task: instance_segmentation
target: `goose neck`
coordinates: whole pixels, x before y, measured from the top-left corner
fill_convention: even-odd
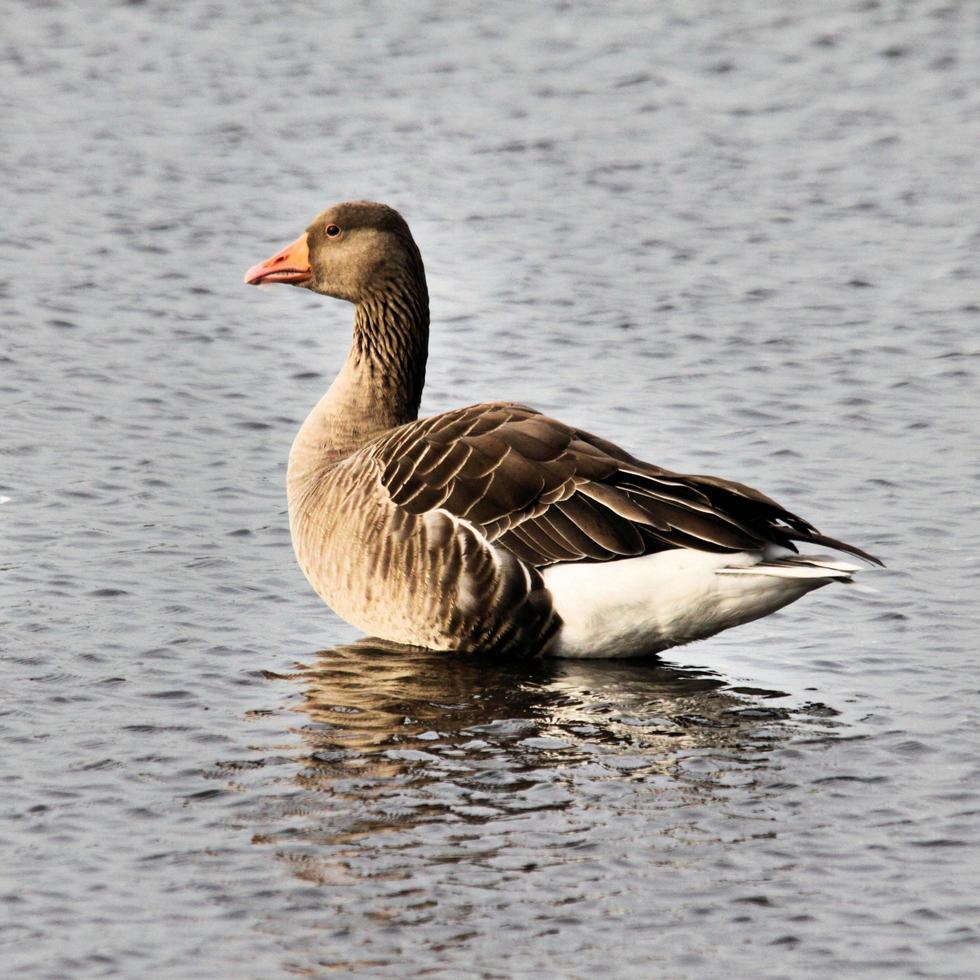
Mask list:
[[[390,288],[382,294],[363,301],[356,306],[352,344],[342,371],[307,419],[296,438],[290,457],[290,478],[328,460],[346,456],[390,429],[416,419],[424,383],[427,352],[429,317],[427,292],[423,286]]]

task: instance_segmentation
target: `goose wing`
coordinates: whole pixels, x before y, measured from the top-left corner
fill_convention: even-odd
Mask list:
[[[518,404],[486,402],[400,426],[370,448],[380,469],[382,484],[396,507],[414,515],[441,509],[466,522],[531,566],[540,567],[557,563],[606,561],[675,548],[728,552],[753,551],[774,543],[796,551],[795,541],[832,547],[881,565],[880,561],[858,548],[820,534],[813,526],[751,487],[711,476],[678,474],[638,460],[614,444]]]

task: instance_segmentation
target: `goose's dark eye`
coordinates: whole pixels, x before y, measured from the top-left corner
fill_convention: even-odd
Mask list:
[[[325,232],[328,237],[334,238],[340,235],[341,231],[340,227],[335,224],[331,224],[326,227]]]

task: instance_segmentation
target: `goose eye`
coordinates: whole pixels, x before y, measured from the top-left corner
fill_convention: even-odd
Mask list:
[[[340,235],[341,231],[340,227],[335,224],[331,224],[326,227],[325,232],[328,237],[334,238]]]

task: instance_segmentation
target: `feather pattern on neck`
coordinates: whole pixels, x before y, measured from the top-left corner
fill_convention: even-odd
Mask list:
[[[307,418],[294,441],[289,460],[289,480],[303,479],[321,470],[323,466],[346,456],[386,431],[416,419],[424,385],[429,329],[428,297],[423,274],[404,276],[356,305],[352,344],[341,372]]]

